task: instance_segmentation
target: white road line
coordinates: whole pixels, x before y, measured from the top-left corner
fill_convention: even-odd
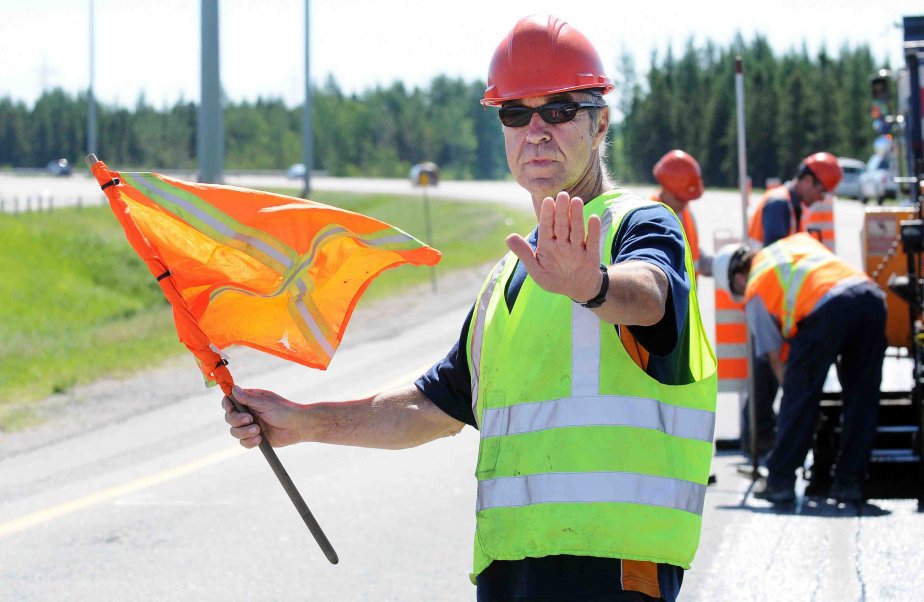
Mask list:
[[[25,515],[4,523],[0,523],[0,539],[10,535],[49,521],[114,499],[135,492],[190,474],[241,454],[246,450],[239,446],[235,446],[148,476],[140,478],[34,512]],[[413,382],[427,368],[425,367],[386,384],[366,396]]]

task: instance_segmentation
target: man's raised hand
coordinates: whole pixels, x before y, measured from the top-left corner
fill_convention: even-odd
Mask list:
[[[600,248],[601,222],[598,216],[591,216],[585,230],[583,216],[583,201],[578,197],[571,198],[569,194],[563,191],[554,199],[547,197],[543,200],[540,211],[536,252],[521,235],[511,234],[506,240],[508,248],[518,257],[531,277],[545,290],[567,296],[577,301],[586,301],[597,295],[601,285],[601,277],[599,267],[601,260]]]

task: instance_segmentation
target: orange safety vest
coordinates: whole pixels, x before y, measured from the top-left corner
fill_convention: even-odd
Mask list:
[[[785,198],[790,212],[790,218],[789,236],[799,231],[804,231],[803,228],[797,228],[797,218],[793,207],[789,189],[784,185],[767,190],[761,198],[749,220],[748,235],[750,247],[755,250],[765,247],[765,242],[762,219],[762,214],[767,202],[771,197],[776,198]]]
[[[799,233],[782,239],[758,252],[753,259],[745,294],[745,304],[756,296],[760,297],[769,313],[779,322],[784,338],[791,339],[797,334],[799,323],[814,310],[818,302],[835,287],[846,287],[859,282],[871,281],[867,275],[852,267],[831,252],[813,236],[805,233]]]

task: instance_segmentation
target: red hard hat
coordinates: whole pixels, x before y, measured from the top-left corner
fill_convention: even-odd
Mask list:
[[[653,175],[663,188],[669,192],[681,202],[688,202],[699,198],[703,194],[704,188],[699,164],[692,156],[681,150],[672,150],[663,156],[656,164],[653,169]]]
[[[831,192],[836,188],[842,177],[842,170],[835,156],[827,152],[819,152],[806,157],[803,161],[801,166],[809,170],[815,175],[827,192]]]
[[[499,106],[505,101],[585,89],[602,88],[605,95],[614,88],[612,81],[606,77],[598,54],[586,37],[564,21],[551,16],[546,17],[530,16],[520,20],[498,46],[491,61],[488,76],[488,84],[481,103],[486,106]]]

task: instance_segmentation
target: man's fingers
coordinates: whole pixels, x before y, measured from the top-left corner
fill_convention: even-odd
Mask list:
[[[542,202],[540,208],[539,223],[537,233],[538,241],[551,240],[554,236],[554,230],[553,232],[555,204],[551,197],[546,197]]]
[[[583,217],[583,202],[578,196],[571,199],[569,208],[570,218],[570,241],[572,245],[582,245],[585,241],[585,233]]]
[[[259,436],[251,437],[246,439],[242,439],[238,442],[246,449],[251,449],[258,446],[262,441],[262,437],[258,435]]]
[[[226,411],[225,418],[226,423],[234,427],[243,427],[249,425],[254,424],[254,420],[251,414],[244,412],[236,412],[232,409],[231,411]]]
[[[233,437],[241,440],[251,438],[260,434],[260,427],[256,423],[244,426],[232,426],[229,431]]]
[[[555,238],[560,241],[565,241],[569,240],[571,227],[570,212],[570,196],[565,192],[560,192],[555,199],[554,212],[554,222],[553,229]]]
[[[523,264],[528,273],[533,273],[540,267],[536,259],[534,251],[527,241],[521,236],[517,234],[511,234],[506,238],[506,243],[511,252],[513,252]]]

